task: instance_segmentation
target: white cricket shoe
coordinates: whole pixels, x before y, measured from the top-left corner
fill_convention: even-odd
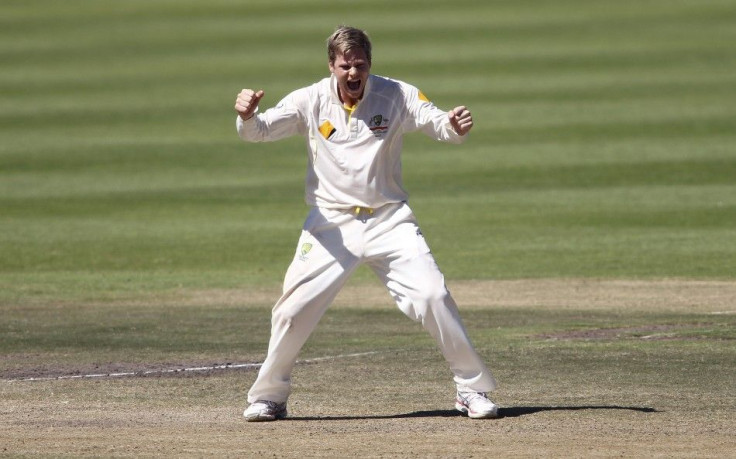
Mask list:
[[[251,422],[268,421],[272,421],[280,419],[284,419],[287,415],[286,403],[278,403],[270,401],[258,400],[247,407],[243,414],[247,421]]]
[[[457,392],[455,407],[459,412],[466,413],[471,418],[475,419],[496,418],[498,417],[498,406],[489,399],[486,393],[480,392],[461,392]]]

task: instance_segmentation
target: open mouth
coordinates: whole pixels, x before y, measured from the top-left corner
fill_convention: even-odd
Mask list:
[[[360,89],[361,85],[361,81],[359,80],[355,81],[348,81],[347,84],[347,88],[351,91],[356,91]]]

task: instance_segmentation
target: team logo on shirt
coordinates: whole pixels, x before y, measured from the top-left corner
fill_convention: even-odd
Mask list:
[[[371,117],[368,124],[370,131],[377,137],[382,137],[387,132],[388,128],[389,119],[380,114],[378,114]]]

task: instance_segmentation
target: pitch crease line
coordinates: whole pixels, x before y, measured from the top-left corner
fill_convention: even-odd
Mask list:
[[[248,363],[228,364],[172,369],[148,370],[144,371],[134,372],[103,373],[79,375],[67,375],[9,379],[8,382],[23,382],[46,381],[62,380],[85,379],[94,379],[113,378],[135,376],[144,376],[160,374],[169,374],[191,372],[201,372],[215,370],[222,370],[252,368],[260,368],[263,363]],[[298,360],[296,364],[301,365],[353,357],[358,357],[378,354],[379,351],[366,352],[326,356],[309,359]]]

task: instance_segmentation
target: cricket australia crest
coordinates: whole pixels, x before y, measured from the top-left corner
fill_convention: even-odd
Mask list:
[[[368,124],[369,128],[375,137],[383,137],[388,130],[389,119],[380,114],[376,114],[370,118]]]

